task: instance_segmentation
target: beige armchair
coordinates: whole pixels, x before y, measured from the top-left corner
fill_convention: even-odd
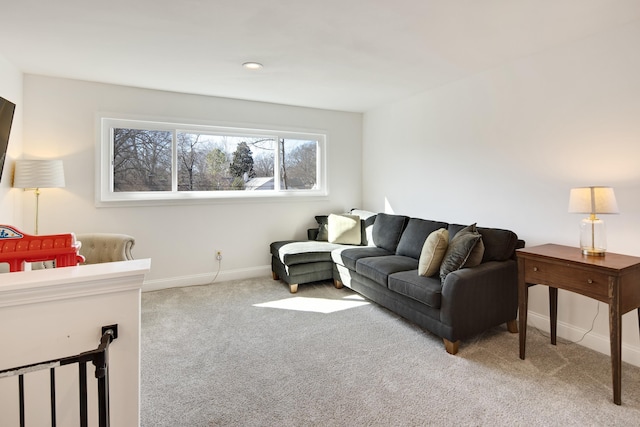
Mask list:
[[[135,244],[135,238],[125,234],[103,233],[89,233],[85,234],[76,234],[76,240],[82,243],[79,253],[85,257],[85,264],[92,264],[130,260],[134,259],[131,252],[132,249]]]

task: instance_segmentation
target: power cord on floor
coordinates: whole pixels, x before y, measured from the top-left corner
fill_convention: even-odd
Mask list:
[[[590,329],[585,332],[579,340],[575,341],[565,340],[567,341],[561,341],[558,343],[570,345],[571,344],[577,344],[581,342],[586,336],[589,333],[594,329],[595,322],[597,317],[598,317],[600,309],[600,304],[597,300],[596,302],[597,306],[597,310],[592,322]],[[550,338],[550,335],[545,334],[542,330],[534,326],[534,327],[538,332],[540,334],[546,338]]]

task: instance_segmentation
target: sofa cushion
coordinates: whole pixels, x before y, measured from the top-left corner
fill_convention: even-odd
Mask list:
[[[495,261],[504,261],[513,257],[515,249],[517,245],[518,237],[514,232],[508,230],[493,228],[477,227],[477,231],[481,233],[484,246],[484,253],[482,262]],[[448,228],[450,233],[450,239],[454,238],[456,233],[467,226],[456,224],[450,224]]]
[[[393,291],[413,299],[435,309],[439,309],[441,304],[442,290],[442,281],[437,277],[430,277],[420,276],[417,270],[411,270],[390,274],[388,282],[388,288]]]
[[[330,214],[328,217],[328,241],[331,243],[351,244],[360,245],[361,243],[361,230],[360,217],[356,215],[344,214]]]
[[[403,231],[409,218],[405,216],[381,213],[377,214],[374,224],[372,236],[375,246],[385,249],[390,252],[395,253]]]
[[[356,266],[355,271],[359,274],[374,281],[379,284],[386,287],[388,286],[388,278],[390,274],[408,270],[416,270],[418,265],[418,260],[410,257],[394,255],[362,258],[356,262]]]
[[[355,215],[360,217],[361,234],[361,240],[360,244],[364,246],[373,245],[372,232],[376,216],[375,212],[356,209],[352,209],[348,214]],[[316,215],[315,219],[318,225],[318,228],[314,230],[308,230],[309,239],[321,241],[328,241],[328,215]],[[316,234],[311,234],[312,231]]]
[[[363,219],[361,216],[361,235],[362,239],[361,244],[364,246],[374,246],[373,239],[373,228],[376,218],[376,214]]]
[[[342,245],[327,242],[313,241],[280,241],[271,243],[270,248],[271,254],[278,259],[285,265],[290,265],[326,261],[331,261],[331,251],[338,248],[342,247]]]
[[[450,240],[454,238],[457,233],[461,230],[467,227],[468,227],[468,225],[454,224],[450,224],[447,228],[449,232],[449,238]]]
[[[362,238],[361,245],[366,246],[370,245],[373,246],[373,242],[372,235],[373,226],[377,214],[374,212],[353,208],[349,213],[352,215],[356,215],[360,217],[361,223],[361,236]]]
[[[419,259],[425,242],[429,235],[440,228],[447,229],[448,223],[414,218],[410,218],[402,234],[396,250],[397,255],[407,256]]]
[[[318,215],[320,216],[315,216],[316,221],[318,225],[318,230],[317,235],[315,239],[319,241],[328,241],[328,215]]]
[[[484,252],[480,252],[480,247],[473,252],[482,237],[476,229],[475,223],[458,231],[449,243],[448,247],[440,268],[440,277],[443,281],[448,274],[461,268],[466,267],[472,267],[481,263]]]
[[[427,277],[432,276],[439,272],[441,264],[447,250],[449,239],[449,235],[448,230],[444,228],[440,228],[429,235],[425,241],[420,255],[418,269],[418,275]]]
[[[351,270],[355,270],[357,261],[362,258],[391,255],[394,254],[384,249],[373,246],[359,247],[353,247],[343,246],[343,247],[335,249],[331,252],[331,257],[334,263],[344,266]]]
[[[486,228],[478,227],[478,230],[482,236],[482,240],[485,248],[482,262],[495,261],[504,261],[512,258],[517,244],[518,238],[514,232],[507,230],[492,228]]]

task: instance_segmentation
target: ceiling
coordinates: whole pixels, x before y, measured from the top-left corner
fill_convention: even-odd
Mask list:
[[[106,2],[79,0],[0,0],[0,55],[26,73],[54,76],[164,90],[346,111],[363,112],[383,104],[449,83],[537,52],[625,25],[640,18],[640,0],[200,0],[113,0]],[[265,66],[259,71],[246,70],[240,64],[255,60]]]

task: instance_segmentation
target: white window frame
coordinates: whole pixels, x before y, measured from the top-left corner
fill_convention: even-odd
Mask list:
[[[97,207],[116,206],[205,203],[231,201],[285,200],[310,198],[314,200],[328,196],[326,150],[326,134],[316,131],[281,129],[261,129],[257,127],[233,127],[210,124],[184,123],[173,121],[133,118],[124,118],[117,115],[98,114],[97,118],[96,177],[96,192],[95,203]],[[177,191],[177,145],[175,136],[177,131],[184,132],[197,132],[244,136],[263,136],[275,138],[277,150],[274,167],[274,181],[276,189],[255,191],[230,190],[212,191]],[[153,191],[113,192],[113,155],[112,128],[124,128],[169,131],[173,132],[174,138],[172,149],[172,191]],[[300,190],[280,189],[280,150],[278,140],[282,139],[317,140],[316,168],[317,172],[317,188]]]

